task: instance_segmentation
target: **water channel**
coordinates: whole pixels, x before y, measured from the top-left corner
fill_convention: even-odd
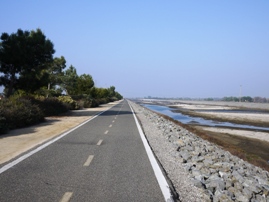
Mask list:
[[[143,106],[153,111],[163,114],[172,118],[175,120],[179,121],[184,124],[191,124],[207,126],[216,127],[230,127],[235,128],[256,130],[269,131],[269,128],[264,127],[260,127],[248,125],[238,124],[227,122],[221,122],[212,120],[208,120],[203,118],[198,117],[194,117],[187,115],[185,115],[179,112],[173,112],[175,109],[165,106],[157,105],[144,104]]]

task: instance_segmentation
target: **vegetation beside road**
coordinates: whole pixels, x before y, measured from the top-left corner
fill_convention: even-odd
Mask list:
[[[87,74],[78,75],[76,69],[73,65],[66,69],[66,60],[63,56],[59,57],[52,56],[55,52],[53,43],[48,39],[40,29],[29,31],[25,31],[18,29],[16,33],[2,33],[0,40],[0,86],[4,86],[4,91],[0,98],[0,134],[5,133],[10,129],[19,128],[42,122],[46,116],[54,116],[72,110],[84,108],[96,107],[102,104],[119,100],[123,98],[121,94],[116,91],[114,85],[107,88],[100,88],[95,86],[94,81],[91,75]]]

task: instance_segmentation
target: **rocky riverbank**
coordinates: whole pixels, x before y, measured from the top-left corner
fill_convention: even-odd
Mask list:
[[[176,124],[134,103],[130,103],[134,110],[140,121],[145,134],[156,156],[160,162],[178,194],[179,201],[239,201],[253,202],[256,201],[269,201],[269,173],[261,168],[254,166],[223,150],[214,144],[204,140]]]

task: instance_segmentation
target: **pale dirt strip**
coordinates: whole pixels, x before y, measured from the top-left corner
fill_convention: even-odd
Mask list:
[[[243,113],[233,112],[235,113],[229,112],[230,113],[224,112],[215,112],[199,111],[196,110],[231,110],[236,108],[231,107],[221,106],[217,106],[199,105],[179,104],[175,105],[168,105],[176,107],[195,111],[195,113],[203,115],[209,115],[213,117],[226,119],[231,120],[242,120],[258,122],[269,123],[269,114],[267,113]]]
[[[258,139],[260,140],[269,142],[269,133],[267,132],[249,131],[248,130],[236,129],[221,128],[213,127],[208,127],[196,126],[196,128],[201,129],[207,131],[215,132],[225,134],[227,134],[239,136],[251,138]]]
[[[176,105],[172,105],[177,107],[195,111],[195,113],[198,114],[210,116],[211,118],[215,117],[216,118],[226,119],[228,122],[237,121],[245,121],[258,123],[263,123],[268,124],[269,122],[269,114],[267,113],[237,113],[214,112],[196,111],[194,110],[202,110],[200,109],[207,110],[214,110],[219,109],[224,110],[233,109],[232,107],[222,106],[214,106],[199,104],[178,104]],[[252,131],[241,129],[232,129],[226,128],[212,127],[208,127],[196,126],[196,128],[204,130],[218,133],[227,134],[246,137],[251,138],[267,141],[269,142],[269,134],[268,132],[264,132]],[[257,103],[255,104],[259,106]],[[262,103],[261,106],[263,106]]]
[[[73,111],[70,116],[54,117],[50,117],[46,118],[46,122],[33,126],[25,128],[20,129],[12,130],[6,135],[0,135],[0,164],[4,163],[29,150],[67,131],[71,129],[89,119],[95,115],[89,116],[86,112],[92,111],[96,111],[96,114],[101,111],[104,111],[117,104],[121,101],[116,102],[110,103],[96,108],[92,108],[81,110]]]
[[[258,122],[269,123],[269,114],[255,113],[233,113],[215,112],[197,112],[197,114],[201,114],[210,115],[210,116],[219,118],[235,120],[241,120]]]

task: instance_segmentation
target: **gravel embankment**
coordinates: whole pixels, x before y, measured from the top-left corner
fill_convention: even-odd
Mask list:
[[[178,200],[183,202],[220,201],[244,201],[248,202],[269,201],[269,173],[242,160],[232,155],[228,152],[223,150],[216,145],[202,139],[194,134],[166,119],[134,103],[130,103],[141,123],[142,127],[151,147],[172,183],[178,195]]]

